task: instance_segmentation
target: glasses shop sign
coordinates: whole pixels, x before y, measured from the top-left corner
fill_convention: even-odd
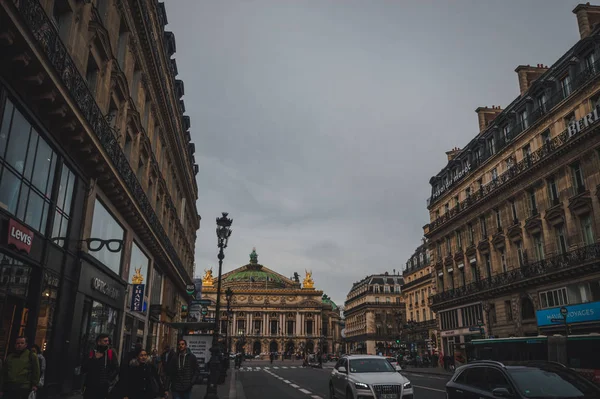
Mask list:
[[[132,284],[132,295],[130,307],[130,310],[140,312],[144,311],[144,296],[145,284]]]

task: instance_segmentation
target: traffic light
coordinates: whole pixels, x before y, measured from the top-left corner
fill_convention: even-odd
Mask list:
[[[184,319],[188,317],[188,305],[182,304],[181,307],[181,318]]]
[[[401,340],[400,341],[400,336],[397,336],[396,339],[396,344],[400,344]]]

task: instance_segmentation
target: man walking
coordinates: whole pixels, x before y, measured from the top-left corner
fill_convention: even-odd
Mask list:
[[[167,387],[172,391],[173,399],[190,399],[191,393],[191,389],[199,376],[200,372],[198,365],[197,359],[193,353],[187,349],[187,342],[182,339],[178,341],[178,350],[176,356],[167,363],[167,372],[168,380]]]
[[[85,360],[82,366],[82,373],[86,374],[84,390],[84,399],[105,399],[111,389],[116,383],[119,372],[119,367],[116,353],[113,349],[109,348],[109,336],[106,334],[99,334],[96,339],[96,346],[94,350],[90,351],[89,358]]]
[[[4,399],[27,399],[31,391],[37,391],[37,386],[40,379],[40,369],[37,355],[27,349],[27,338],[21,336],[16,339],[15,344],[15,352],[8,355],[2,369],[0,388],[1,390],[0,395]]]

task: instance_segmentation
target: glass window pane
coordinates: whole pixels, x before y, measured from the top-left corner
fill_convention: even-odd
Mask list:
[[[7,100],[5,108],[3,114],[2,124],[0,126],[0,158],[4,158],[4,151],[5,151],[9,135],[10,123],[12,118],[14,107],[11,101]]]
[[[26,179],[30,181],[32,173],[34,168],[35,154],[38,146],[39,136],[35,133],[33,133],[29,141],[27,152],[25,168],[23,174]]]
[[[96,199],[92,224],[91,234],[90,238],[96,238],[108,240],[111,239],[123,239],[124,234],[124,230],[116,221],[100,201]],[[105,245],[100,251],[90,251],[90,254],[103,263],[113,271],[116,273],[120,272],[121,255],[123,251],[115,252],[117,253],[109,251]]]
[[[41,348],[42,352],[46,350],[50,340],[53,328],[54,316],[54,311],[57,305],[57,298],[60,281],[59,276],[49,272],[45,271],[43,276],[42,295],[40,300],[40,304],[36,332],[35,339],[35,343]]]
[[[2,174],[0,182],[0,206],[12,214],[16,213],[18,201],[20,182],[16,175],[15,175],[6,168],[4,168]]]
[[[67,191],[68,177],[69,171],[67,167],[63,165],[61,173],[61,176],[59,185],[57,201],[56,203],[58,208],[59,208],[64,211],[64,204],[66,192]]]
[[[35,161],[34,170],[32,178],[32,184],[43,193],[47,193],[47,186],[52,186],[49,184],[53,171],[53,152],[44,140],[39,140]]]
[[[11,127],[10,135],[5,160],[16,169],[19,173],[23,172],[31,127],[22,114],[16,109],[15,109]]]
[[[62,217],[61,219],[60,236],[62,237],[66,237],[68,232],[69,221],[70,220],[65,217]]]
[[[43,210],[45,202],[44,199],[32,190],[31,189],[28,201],[27,209],[24,221],[35,229],[42,231],[40,227],[42,224],[43,214]],[[45,222],[43,224],[45,227]]]
[[[17,206],[17,210],[16,214],[17,218],[24,221],[25,219],[26,212],[27,206],[27,202],[29,194],[30,189],[29,188],[26,184],[22,183],[21,184],[21,188],[19,197],[19,201]]]
[[[75,177],[73,173],[69,170],[68,177],[67,187],[66,188],[65,201],[64,205],[62,209],[63,211],[66,215],[70,215],[72,198],[74,189]],[[63,169],[66,169],[66,166],[63,166]]]
[[[62,217],[59,211],[55,211],[55,216],[53,224],[52,234],[52,238],[59,237],[63,237],[60,233],[62,218]],[[59,241],[55,243],[59,244],[57,245],[63,245],[63,243]]]

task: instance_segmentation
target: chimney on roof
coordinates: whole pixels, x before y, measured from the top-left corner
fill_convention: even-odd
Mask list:
[[[455,156],[459,153],[461,149],[457,147],[454,147],[453,149],[447,152],[446,151],[447,158],[448,156],[448,161],[450,161],[455,158]]]
[[[537,64],[536,66],[524,65],[520,65],[514,70],[517,72],[518,76],[520,91],[521,95],[528,90],[532,83],[550,68],[542,64]]]
[[[590,5],[589,1],[588,3],[584,4],[578,4],[572,12],[576,15],[581,39],[588,37],[600,22],[600,6]]]
[[[490,122],[494,120],[497,116],[499,114],[502,112],[502,107],[493,105],[490,107],[478,107],[475,111],[478,115],[479,131],[482,132],[486,129]]]

